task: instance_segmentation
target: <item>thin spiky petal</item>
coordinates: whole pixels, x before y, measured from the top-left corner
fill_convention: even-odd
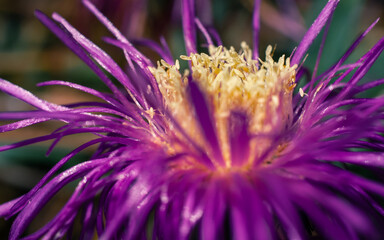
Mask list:
[[[197,52],[196,39],[196,31],[194,19],[195,19],[195,1],[193,0],[182,0],[182,13],[183,17],[182,19],[184,35],[184,40],[187,54],[195,53]]]
[[[261,0],[256,0],[254,1],[253,20],[253,57],[254,59],[258,59],[259,57],[259,41],[260,23],[260,12]]]
[[[314,22],[309,29],[301,41],[295,52],[292,57],[291,63],[294,64],[299,64],[309,47],[320,32],[321,30],[332,15],[335,9],[339,2],[339,0],[329,0],[328,2]]]

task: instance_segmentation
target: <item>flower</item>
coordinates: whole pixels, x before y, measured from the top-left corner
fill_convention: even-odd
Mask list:
[[[53,147],[65,136],[82,133],[93,133],[96,138],[75,149],[56,164],[33,189],[19,198],[0,205],[0,216],[7,218],[16,215],[10,234],[10,239],[20,239],[28,225],[46,203],[65,185],[80,179],[70,199],[51,221],[26,239],[58,239],[70,234],[74,221],[82,209],[82,239],[91,239],[95,234],[102,239],[187,239],[191,238],[216,239],[305,239],[317,236],[330,239],[351,239],[380,237],[384,211],[380,203],[384,194],[384,184],[378,180],[369,179],[352,172],[351,167],[358,166],[380,174],[384,165],[383,152],[383,116],[384,98],[359,98],[358,94],[383,83],[383,79],[361,84],[360,81],[384,49],[384,37],[354,64],[344,64],[347,58],[377,22],[373,23],[352,45],[337,63],[320,75],[314,74],[308,84],[294,92],[306,71],[301,64],[308,48],[324,26],[328,24],[339,0],[329,0],[290,58],[282,56],[275,63],[271,46],[267,48],[265,61],[258,58],[259,11],[260,1],[256,0],[253,23],[254,37],[253,51],[243,42],[240,51],[223,47],[217,35],[210,33],[194,15],[194,1],[182,0],[183,25],[187,55],[179,58],[189,63],[189,68],[181,73],[178,59],[174,61],[165,43],[159,45],[151,41],[141,42],[159,53],[163,59],[156,66],[133,46],[89,0],[83,0],[84,5],[108,28],[115,38],[106,38],[105,41],[122,49],[129,65],[128,71],[122,70],[109,55],[82,35],[56,12],[50,18],[37,10],[36,16],[94,71],[112,92],[104,93],[73,83],[58,81],[43,82],[39,86],[54,85],[69,86],[100,98],[102,102],[79,103],[69,106],[58,105],[41,100],[29,92],[4,80],[0,80],[0,90],[33,106],[36,110],[25,112],[1,112],[0,119],[16,121],[0,126],[0,132],[10,131],[50,120],[57,120],[66,124],[50,134],[1,147],[1,151],[53,139]],[[90,159],[62,172],[56,173],[69,159],[87,147],[99,143],[99,148]],[[198,53],[196,40],[197,28],[204,34],[209,46],[208,53]],[[114,77],[122,87],[115,86],[106,73]]]

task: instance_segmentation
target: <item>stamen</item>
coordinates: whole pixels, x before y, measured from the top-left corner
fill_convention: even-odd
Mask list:
[[[229,117],[232,111],[240,111],[245,113],[249,121],[248,131],[253,135],[278,131],[285,127],[292,118],[292,94],[295,84],[296,65],[290,67],[290,59],[282,55],[276,63],[272,57],[272,46],[267,46],[265,61],[252,59],[252,50],[243,41],[240,52],[236,52],[233,47],[228,49],[221,46],[217,47],[209,46],[209,55],[204,53],[198,54],[193,53],[189,56],[179,56],[183,60],[190,61],[193,79],[198,83],[213,108],[213,113],[221,148],[227,167],[231,167],[231,160],[227,129]],[[190,73],[186,72],[183,76],[180,74],[178,61],[172,66],[161,59],[156,68],[150,68],[158,83],[160,90],[164,97],[165,105],[189,135],[204,148],[205,144],[199,129],[192,114],[186,93],[188,82],[187,78]],[[263,149],[253,146],[254,151],[250,157],[250,161],[259,155]],[[254,140],[251,145],[257,144]]]

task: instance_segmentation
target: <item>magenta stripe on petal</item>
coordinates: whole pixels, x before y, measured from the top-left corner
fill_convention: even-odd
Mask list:
[[[189,86],[189,96],[191,100],[191,103],[195,111],[195,115],[201,127],[203,133],[205,137],[207,143],[211,146],[213,153],[213,162],[216,162],[224,167],[224,162],[216,132],[215,125],[213,119],[212,112],[210,111],[208,103],[205,98],[204,93],[200,90],[198,85],[190,77]]]
[[[240,166],[246,163],[249,158],[250,139],[250,135],[248,131],[249,122],[246,114],[236,112],[232,112],[228,120],[228,131],[230,146],[231,157],[231,161],[234,166]]]

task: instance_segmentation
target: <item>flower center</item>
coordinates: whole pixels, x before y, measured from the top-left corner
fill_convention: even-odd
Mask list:
[[[271,134],[276,131],[280,131],[290,123],[292,114],[292,92],[295,86],[295,72],[296,66],[290,66],[290,59],[281,56],[276,63],[272,57],[272,46],[267,46],[265,61],[252,59],[252,51],[243,41],[240,52],[236,52],[233,47],[227,49],[221,46],[209,48],[209,55],[204,53],[179,57],[190,62],[193,80],[197,82],[201,89],[206,95],[208,103],[212,108],[216,129],[221,148],[227,167],[232,167],[232,160],[229,137],[229,124],[231,112],[235,111],[244,113],[248,121],[248,131],[251,137],[263,134]],[[179,63],[176,59],[175,65],[170,65],[161,59],[157,68],[150,69],[157,81],[166,106],[189,136],[203,147],[206,146],[194,115],[186,92],[189,73],[187,69],[182,75],[179,71]],[[246,162],[250,163],[260,155],[271,143],[266,140],[261,141],[254,138],[249,144],[250,153]]]

